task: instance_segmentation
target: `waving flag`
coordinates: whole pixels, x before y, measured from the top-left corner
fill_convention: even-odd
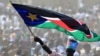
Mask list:
[[[27,6],[27,5],[16,4],[12,4],[14,8],[15,8],[22,18],[27,26],[37,27],[51,29],[56,29],[67,34],[68,35],[74,36],[75,39],[82,41],[93,41],[89,39],[93,39],[91,34],[87,26],[85,26],[87,25],[79,21],[77,21],[74,19],[70,17],[59,13],[44,9],[36,7]],[[96,37],[95,41],[98,41]]]

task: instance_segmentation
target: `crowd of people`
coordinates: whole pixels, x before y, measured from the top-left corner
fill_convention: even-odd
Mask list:
[[[18,56],[16,55],[25,56],[47,56],[48,54],[42,49],[40,44],[39,43],[35,43],[33,38],[34,38],[21,18],[11,5],[8,3],[4,3],[0,2],[0,56]],[[54,29],[43,29],[32,27],[31,29],[33,33],[41,38],[44,42],[50,49],[54,49],[58,51],[57,52],[64,54],[66,56],[66,46],[65,48],[68,38],[71,36],[68,36],[65,34],[61,32],[59,32]],[[79,20],[83,20],[89,27],[91,29],[97,33],[100,34],[100,29],[99,31],[100,25],[99,27],[100,19],[100,4],[98,5],[94,5],[92,10],[91,7],[89,11],[87,10],[82,10],[83,8],[73,12],[69,7],[70,10],[67,10],[69,8],[66,8],[66,13],[65,11],[63,12],[63,8],[62,7],[58,7],[54,8],[50,7],[49,9],[53,10],[54,9],[61,13],[63,13]],[[100,42],[91,42],[93,43],[85,42],[79,42],[79,43],[75,52],[74,56],[99,56],[100,50]]]

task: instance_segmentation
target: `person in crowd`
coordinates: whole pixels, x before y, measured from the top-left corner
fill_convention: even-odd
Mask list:
[[[69,38],[67,42],[66,49],[67,56],[74,56],[74,54],[78,45],[78,42],[72,38]]]
[[[91,45],[89,43],[85,43],[83,44],[83,48],[84,52],[80,55],[83,56],[93,56],[93,53],[91,51]]]

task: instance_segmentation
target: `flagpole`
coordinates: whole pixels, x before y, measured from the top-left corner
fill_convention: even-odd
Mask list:
[[[28,30],[29,30],[33,37],[35,37],[35,36],[29,27],[27,25]]]

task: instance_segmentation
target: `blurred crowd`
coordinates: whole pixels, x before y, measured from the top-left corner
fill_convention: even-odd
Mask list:
[[[9,3],[10,2],[6,2],[6,0],[5,0],[2,2],[1,0],[0,5],[0,56],[19,56],[17,55],[22,56],[47,56],[46,52],[42,49],[39,43],[34,43],[33,37],[32,35],[29,31],[27,27],[24,23],[20,16],[18,14],[15,10]],[[55,8],[51,6],[51,7],[46,6],[46,5],[42,7],[43,6],[38,6],[44,8],[51,10],[57,11],[57,12],[65,14],[70,16],[76,19],[77,20],[81,20],[85,22],[89,27],[92,30],[98,34],[100,34],[100,29],[99,31],[100,25],[99,27],[100,21],[100,4],[93,5],[92,8],[87,9],[85,8],[84,10],[84,3],[83,5],[80,1],[79,7],[76,11],[72,11],[71,8],[64,8],[60,6],[56,7]],[[32,27],[31,29],[33,33],[41,38],[51,49],[55,49],[60,53],[65,54],[65,56],[66,56],[65,50],[65,46],[69,36],[68,36],[65,34],[61,32],[59,32],[54,29],[44,29],[36,28]],[[75,53],[75,56],[99,56],[100,50],[100,42],[91,42],[93,43],[85,42],[79,42],[79,44]],[[21,4],[25,4],[24,2]]]

